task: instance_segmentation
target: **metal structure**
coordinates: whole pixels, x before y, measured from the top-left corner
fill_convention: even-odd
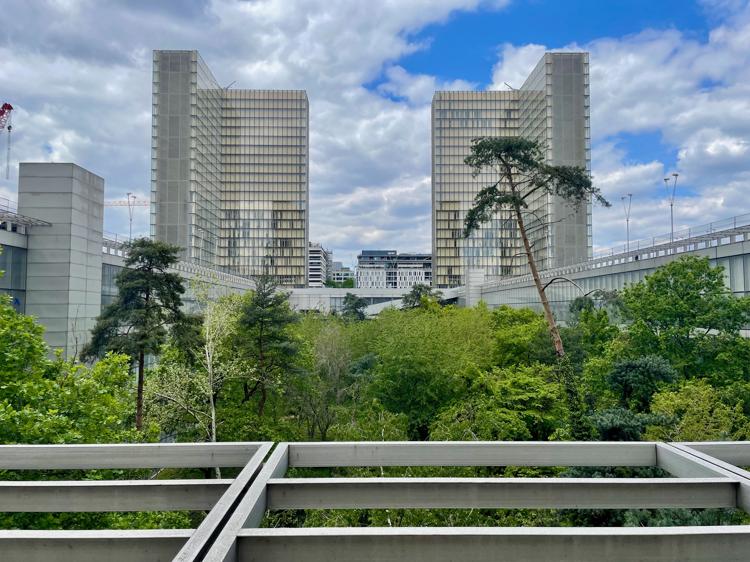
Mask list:
[[[150,201],[142,199],[138,199],[136,195],[131,192],[127,192],[125,201],[115,200],[105,201],[104,206],[107,207],[119,207],[124,206],[128,207],[129,223],[129,235],[128,240],[132,240],[132,234],[133,212],[135,207],[150,207]]]
[[[11,150],[12,112],[14,109],[10,103],[5,102],[0,108],[0,130],[5,129],[7,130],[7,141],[6,164],[6,179],[9,179],[10,175],[9,171],[10,169],[10,158]]]
[[[327,442],[319,443],[278,443],[264,462],[272,443],[105,445],[13,445],[0,447],[0,469],[12,470],[245,466],[234,480],[0,481],[0,508],[5,512],[88,511],[208,510],[208,514],[196,530],[0,531],[0,549],[4,560],[109,560],[252,561],[423,560],[522,560],[527,561],[674,560],[746,560],[750,545],[750,526],[587,528],[503,528],[481,527],[414,528],[261,528],[262,519],[269,510],[294,509],[408,508],[551,508],[570,509],[681,508],[750,508],[750,474],[737,466],[750,466],[750,442],[669,443],[647,442]],[[672,476],[661,478],[286,478],[288,468],[388,466],[659,466]]]
[[[668,177],[664,179],[666,189],[669,196],[670,210],[670,219],[671,231],[670,242],[673,243],[674,241],[674,206],[676,187],[677,183],[678,173],[675,172],[671,174],[673,181],[670,195],[670,188],[669,184],[670,178]]]
[[[628,193],[626,196],[621,197],[625,214],[626,228],[626,252],[630,252],[630,233],[629,226],[631,213],[632,201],[632,193]]]

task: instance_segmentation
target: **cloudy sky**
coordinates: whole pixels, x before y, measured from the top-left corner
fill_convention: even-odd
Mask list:
[[[633,193],[631,238],[643,238],[669,231],[669,210],[663,178],[674,171],[680,172],[675,212],[678,229],[750,212],[750,45],[750,8],[747,1],[719,0],[569,0],[264,0],[241,2],[226,0],[129,0],[3,0],[5,18],[0,34],[0,96],[15,106],[11,180],[0,179],[0,197],[16,198],[17,161],[73,161],[106,178],[106,199],[122,199],[129,190],[148,199],[150,176],[151,54],[152,49],[198,49],[220,83],[242,88],[296,88],[308,90],[311,117],[310,162],[311,238],[335,250],[336,259],[351,262],[359,249],[430,250],[430,102],[434,89],[493,89],[519,85],[545,50],[585,49],[591,53],[592,165],[594,179],[614,205],[609,209],[594,209],[594,243],[599,248],[625,243],[622,194]],[[105,231],[127,233],[127,209],[110,208],[106,213]],[[148,232],[148,209],[136,209],[134,232]]]

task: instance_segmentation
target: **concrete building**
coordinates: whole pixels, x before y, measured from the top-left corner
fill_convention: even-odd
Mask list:
[[[189,262],[243,276],[270,273],[283,286],[302,287],[307,285],[309,132],[309,109],[305,91],[277,90],[240,90],[221,87],[197,51],[154,51],[153,64],[152,189],[151,235],[184,248],[184,259]]]
[[[65,163],[21,163],[19,174],[18,208],[0,208],[0,272],[0,293],[10,294],[15,309],[33,316],[45,327],[45,340],[52,350],[62,350],[63,357],[76,357],[87,340],[102,308],[116,297],[115,276],[124,266],[123,244],[104,239],[103,232],[104,179],[77,165]],[[210,295],[217,296],[230,292],[241,292],[253,289],[251,280],[188,262],[179,262],[173,270],[186,279],[199,279],[209,285]],[[183,300],[189,310],[194,304],[189,289]]]
[[[675,232],[673,237],[671,233],[645,240],[631,241],[629,250],[623,248],[580,263],[540,271],[542,283],[549,285],[545,291],[555,315],[559,320],[566,321],[569,315],[569,305],[577,296],[594,295],[596,291],[616,291],[642,280],[657,269],[682,256],[689,255],[709,258],[711,266],[723,266],[726,287],[737,297],[750,296],[750,215],[743,215],[724,220]],[[467,286],[457,289],[458,304],[472,306],[481,300],[492,308],[503,305],[542,309],[531,275],[527,274],[507,279],[486,279],[480,270],[470,270]]]
[[[29,225],[26,247],[25,313],[36,317],[45,327],[45,337],[51,347],[65,349],[66,355],[86,342],[101,310],[101,297],[104,179],[74,164],[51,164],[21,163],[19,171],[19,190],[18,211],[20,215],[49,223],[43,226]]]
[[[472,177],[472,170],[462,162],[469,153],[471,140],[477,137],[525,137],[539,141],[544,148],[546,160],[549,164],[581,166],[589,170],[589,118],[588,53],[546,53],[520,88],[507,91],[466,92],[448,91],[435,92],[432,103],[432,236],[435,286],[441,288],[464,285],[468,269],[481,269],[488,278],[500,278],[524,273],[526,268],[516,223],[510,212],[500,212],[466,240],[462,236],[464,220],[477,192],[498,179],[488,172]],[[583,262],[591,256],[591,215],[590,204],[575,210],[556,197],[543,194],[529,201],[529,233],[540,270]]]
[[[326,282],[330,279],[332,267],[332,253],[319,243],[310,242],[308,252],[308,287],[324,287]]]
[[[332,261],[332,268],[330,278],[334,283],[341,284],[351,280],[354,285],[355,279],[355,273],[352,268],[343,266],[343,263],[338,261]]]
[[[432,280],[431,256],[427,254],[398,253],[394,250],[363,250],[359,256],[356,275],[356,286],[360,288],[381,289],[381,288],[408,289],[417,284],[430,285]]]

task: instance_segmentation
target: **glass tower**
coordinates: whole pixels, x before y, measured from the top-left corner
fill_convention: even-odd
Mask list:
[[[432,210],[433,286],[443,288],[466,284],[465,275],[469,269],[481,269],[489,279],[526,273],[527,267],[515,218],[507,211],[498,212],[491,221],[483,225],[467,239],[462,238],[463,222],[477,192],[497,179],[492,173],[484,172],[475,177],[463,160],[469,154],[471,139],[478,137],[524,136],[541,142],[548,163],[582,166],[589,170],[588,53],[546,53],[520,89],[507,91],[463,92],[435,92],[432,103]],[[540,269],[584,261],[591,255],[591,218],[590,203],[573,210],[556,197],[541,195],[528,202],[526,225]]]
[[[151,233],[154,237],[180,246],[187,261],[244,276],[269,273],[282,285],[302,288],[307,282],[309,120],[308,100],[305,91],[233,90],[220,87],[197,51],[154,51],[153,74],[152,180]]]

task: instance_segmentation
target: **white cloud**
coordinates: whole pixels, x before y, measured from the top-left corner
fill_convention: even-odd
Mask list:
[[[636,161],[621,147],[623,134],[654,134],[676,152],[680,186],[676,206],[680,226],[719,219],[748,209],[747,200],[739,195],[750,190],[750,51],[750,8],[746,2],[711,0],[706,2],[706,9],[725,18],[703,42],[675,29],[648,29],[630,36],[598,39],[587,44],[564,46],[562,50],[586,50],[590,52],[591,124],[593,144],[592,171],[595,182],[615,205],[608,209],[597,208],[594,212],[595,239],[599,245],[624,244],[624,212],[619,204],[622,194],[633,193],[632,230],[644,236],[653,236],[669,229],[668,205],[663,184],[664,175],[672,172],[673,163],[642,155]],[[546,47],[534,44],[518,46],[501,45],[498,62],[493,71],[493,88],[501,88],[506,81],[515,87],[533,68]]]
[[[431,24],[443,22],[455,11],[505,7],[507,0],[407,0],[364,3],[347,0],[265,0],[250,2],[188,0],[178,3],[155,3],[145,0],[116,3],[57,1],[53,12],[20,0],[5,9],[14,14],[0,47],[0,72],[4,77],[4,93],[17,106],[15,160],[72,160],[105,177],[108,199],[123,198],[127,190],[148,194],[150,173],[151,49],[198,49],[220,83],[242,88],[298,88],[307,89],[311,108],[311,237],[347,256],[373,243],[406,251],[429,249],[429,104],[433,88],[470,88],[474,85],[459,79],[442,84],[430,76],[411,75],[396,65],[400,57],[428,47],[428,42],[414,40],[414,33]],[[127,213],[120,209],[108,209],[106,230],[127,232]],[[147,209],[137,208],[133,229],[147,232]],[[379,93],[363,86],[385,74],[386,82]],[[15,191],[14,180],[0,187]],[[348,204],[362,213],[345,212]]]
[[[416,40],[414,33],[429,25],[446,21],[454,11],[504,7],[508,1],[426,0],[367,2],[344,0],[263,0],[252,2],[188,0],[177,3],[132,0],[122,3],[56,0],[51,5],[17,0],[4,9],[13,14],[0,41],[0,73],[4,78],[3,95],[16,106],[13,160],[72,160],[105,177],[108,199],[123,198],[128,190],[148,196],[150,172],[151,50],[155,48],[197,48],[222,85],[235,81],[238,88],[305,88],[311,105],[311,238],[323,242],[347,260],[359,249],[375,245],[410,251],[430,248],[430,100],[434,89],[475,89],[462,75],[440,80],[431,75],[411,74],[400,65],[401,57],[429,47],[429,40]],[[750,187],[748,159],[750,122],[750,12],[746,4],[723,0],[705,0],[716,24],[706,40],[672,29],[648,30],[622,38],[603,38],[584,45],[557,46],[591,51],[593,175],[615,206],[595,213],[595,236],[600,245],[624,240],[622,209],[617,204],[622,193],[633,193],[633,228],[644,235],[663,231],[668,210],[659,181],[673,169],[656,155],[633,159],[621,134],[655,133],[678,154],[677,168],[681,175],[677,216],[681,224],[721,217],[748,208],[743,195]],[[546,46],[500,44],[491,88],[519,87],[542,54]],[[106,229],[127,232],[127,212],[109,208]],[[139,207],[133,225],[138,232],[147,232],[148,213]],[[15,192],[15,181],[0,180],[0,192]],[[382,84],[376,92],[363,86],[376,81]]]
[[[494,90],[506,90],[510,87],[514,89],[520,88],[529,74],[546,50],[545,45],[529,44],[518,47],[507,43],[499,48],[499,59],[492,71],[492,78],[493,82],[489,89]]]

